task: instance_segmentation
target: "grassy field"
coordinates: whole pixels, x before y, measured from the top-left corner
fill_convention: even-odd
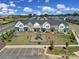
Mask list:
[[[0,20],[0,25],[4,25],[12,22],[13,21],[15,20],[13,19],[8,19],[4,20]]]
[[[30,37],[29,39],[29,34],[25,33],[17,33],[19,34],[15,36],[10,39],[12,41],[10,42],[6,42],[7,45],[23,45],[28,44],[30,40],[29,41]]]
[[[79,26],[79,25],[75,24],[69,23],[69,28],[72,29],[76,30]]]
[[[64,55],[65,54],[63,50],[64,49],[60,47],[56,47],[53,52],[48,49],[47,50],[48,55],[49,54],[60,55]],[[70,56],[77,56],[73,53],[79,51],[79,47],[70,47],[69,46],[67,55]]]
[[[68,42],[70,44],[77,44],[77,41],[75,39],[74,42],[71,42],[72,39],[68,38],[70,37],[62,33],[55,32],[53,33],[49,33],[45,36],[48,37],[48,41],[49,40],[53,40],[55,45],[62,45],[66,43],[64,42]],[[50,37],[50,38],[49,39],[49,37]],[[51,41],[49,41],[49,42],[50,42]]]
[[[48,41],[40,44],[46,45],[44,44],[50,44],[50,40],[53,40],[55,45],[62,45],[66,43],[64,42],[68,42],[70,44],[77,44],[77,41],[75,39],[74,42],[69,41],[72,39],[68,38],[70,37],[66,35],[61,33],[54,32],[52,33],[46,33],[42,34],[42,38],[43,40],[47,40]],[[32,44],[36,45],[38,43],[34,42],[32,42],[30,41],[34,39],[35,41],[35,38],[37,34],[36,34],[33,32],[19,32],[17,33],[19,34],[9,40],[13,40],[10,42],[5,42],[8,44],[15,45],[13,44],[18,45],[19,43],[19,45]]]

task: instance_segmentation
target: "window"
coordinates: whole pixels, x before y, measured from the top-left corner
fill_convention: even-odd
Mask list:
[[[23,27],[23,25],[18,25],[21,27]]]
[[[63,26],[60,26],[60,28],[63,28]]]
[[[46,27],[49,28],[48,24]]]

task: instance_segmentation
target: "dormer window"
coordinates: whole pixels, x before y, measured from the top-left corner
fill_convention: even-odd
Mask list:
[[[23,25],[18,25],[21,27],[23,27]]]
[[[60,26],[60,28],[63,28],[63,26]]]

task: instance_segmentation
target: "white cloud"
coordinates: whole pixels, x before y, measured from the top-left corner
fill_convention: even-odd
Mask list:
[[[15,14],[16,9],[9,8],[11,7],[15,7],[14,3],[11,1],[10,4],[0,3],[0,10],[1,12],[0,13],[5,15],[14,14]],[[12,6],[12,4],[13,4],[13,5]]]
[[[21,15],[28,15],[25,13],[21,13]]]
[[[8,8],[2,8],[2,10],[1,8],[2,12],[7,12]]]
[[[2,13],[4,12],[0,12],[0,15],[4,14]]]
[[[15,7],[17,5],[13,4],[10,4],[11,7]]]
[[[7,9],[9,8],[3,8],[2,11],[2,13],[6,15],[15,14],[15,10],[13,9],[9,9],[11,8]]]
[[[68,8],[65,8],[63,9],[67,11],[70,10],[69,6]]]
[[[33,14],[41,15],[41,12],[37,10],[35,10],[34,9]]]
[[[8,8],[9,6],[9,5],[4,3],[0,3],[0,9],[4,8]]]
[[[9,13],[8,11],[8,15],[12,15],[16,13],[14,11],[10,11]]]
[[[61,11],[57,11],[56,14],[62,14],[62,12]]]
[[[57,10],[55,9],[47,6],[43,6],[45,7],[42,7],[42,11],[51,12],[55,12]]]
[[[28,12],[32,12],[32,9],[28,7],[25,7],[23,11]]]
[[[45,0],[45,2],[49,2],[49,0]]]
[[[70,8],[68,7],[63,10],[67,11],[79,11],[79,8]]]
[[[10,6],[12,7],[16,7],[16,6],[13,1],[10,1]]]
[[[32,0],[28,0],[28,2],[32,2]]]
[[[65,5],[63,4],[57,4],[56,6],[59,10],[61,8],[65,8]]]

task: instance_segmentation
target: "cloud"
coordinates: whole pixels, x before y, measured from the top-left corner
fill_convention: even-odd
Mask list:
[[[21,13],[21,15],[28,15],[25,13]]]
[[[55,9],[47,6],[43,6],[45,7],[42,7],[42,11],[49,12],[55,12],[57,10]]]
[[[57,10],[55,14],[62,14],[64,12],[58,11]]]
[[[11,11],[7,13],[9,14],[7,15],[14,15],[16,13],[12,11]]]
[[[69,6],[68,8],[65,8],[63,9],[67,11],[70,10]]]
[[[9,9],[5,8],[7,9],[2,9],[2,12],[7,15],[15,14],[15,10],[13,9]]]
[[[0,12],[0,15],[4,14],[2,13],[4,12]]]
[[[1,10],[5,15],[8,11],[8,8],[4,8]]]
[[[45,0],[45,2],[49,2],[49,0]]]
[[[66,11],[79,11],[79,8],[74,8],[73,8],[68,7],[63,9]]]
[[[42,14],[39,10],[35,10],[34,9],[33,14],[41,15]]]
[[[0,3],[0,9],[4,8],[8,8],[9,6],[9,5],[4,3]]]
[[[65,8],[65,5],[63,4],[57,4],[56,6],[59,10],[61,8]]]
[[[16,8],[15,12],[19,11],[17,10]]]
[[[28,0],[28,2],[32,2],[32,0]]]
[[[12,7],[16,7],[16,6],[13,1],[10,1],[10,6]]]
[[[23,11],[28,12],[32,12],[32,9],[28,7],[25,7]]]

